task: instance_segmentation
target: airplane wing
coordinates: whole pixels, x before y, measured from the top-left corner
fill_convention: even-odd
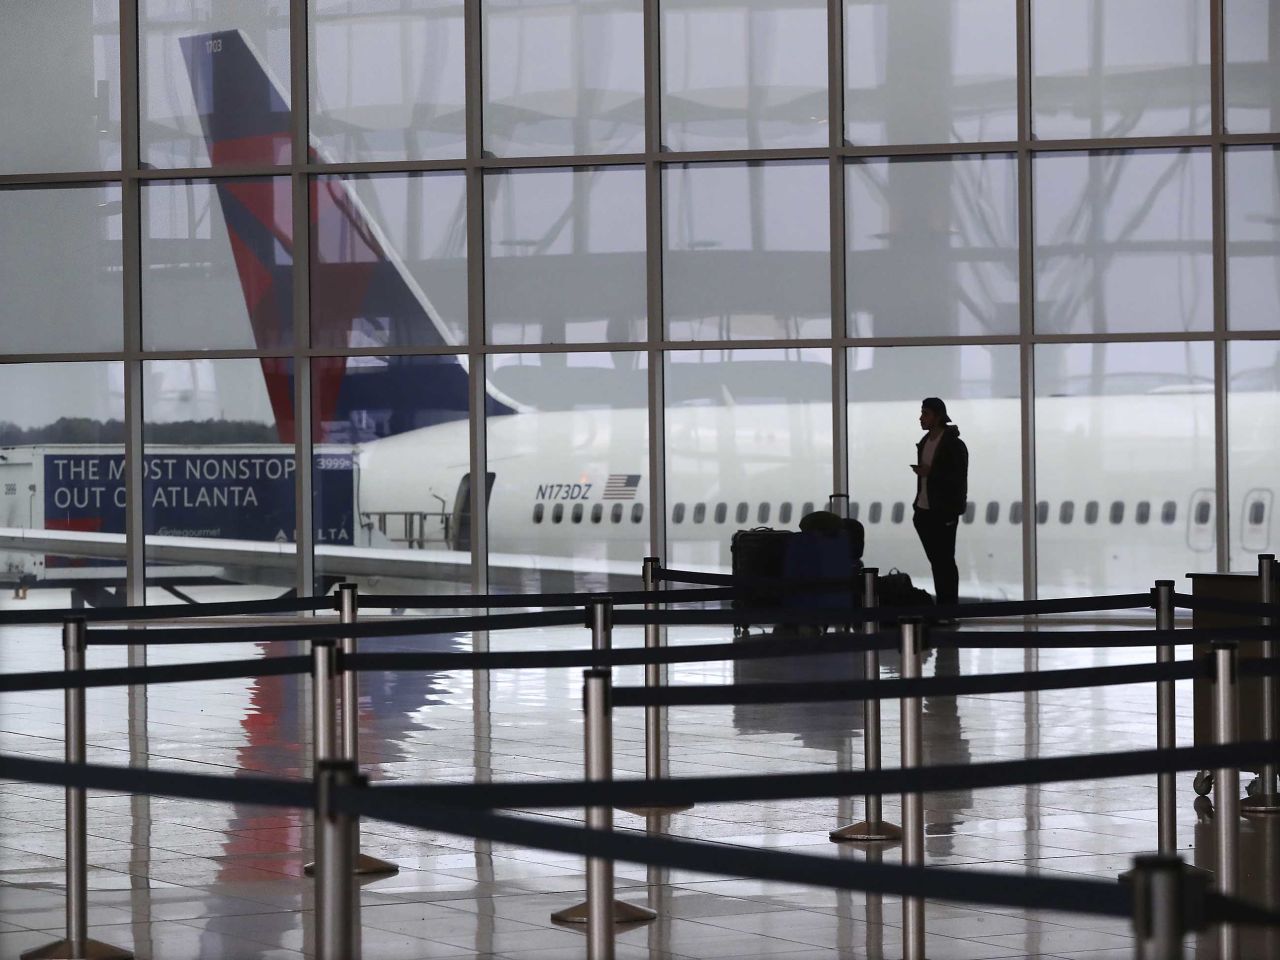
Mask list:
[[[189,576],[193,564],[210,575],[234,582],[254,582],[260,573],[275,582],[290,583],[296,568],[296,546],[291,542],[157,536],[146,537],[147,579],[163,579],[170,565],[182,566],[182,576]],[[425,582],[452,592],[465,592],[471,580],[471,553],[445,549],[393,550],[322,545],[316,547],[316,559],[326,575],[357,580]],[[493,553],[489,559],[490,586],[496,592],[525,589],[531,574],[538,577],[539,590],[558,591],[573,589],[576,578],[585,574],[601,581],[601,589],[636,589],[640,578],[639,564],[592,559],[589,564],[566,557]],[[13,528],[0,528],[0,550],[124,562],[126,555],[124,534]]]

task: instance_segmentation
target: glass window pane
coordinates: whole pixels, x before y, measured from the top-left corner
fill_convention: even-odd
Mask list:
[[[390,593],[468,593],[471,585],[471,492],[468,427],[469,379],[464,363],[454,356],[364,356],[319,358],[311,361],[315,452],[313,478],[316,590],[324,593],[339,580],[360,578],[363,591]],[[524,530],[529,514],[527,501],[519,525]],[[543,512],[535,509],[533,522],[543,522]]]
[[[0,449],[0,528],[40,539],[31,545],[7,544],[0,556],[5,589],[12,589],[24,608],[61,609],[98,587],[113,590],[124,580],[125,486],[122,469],[124,436],[123,365],[117,362],[0,364]]]
[[[1017,346],[926,346],[918,347],[859,347],[848,351],[848,411],[849,477],[851,499],[871,503],[870,522],[880,522],[879,503],[914,503],[918,485],[910,464],[916,463],[921,400],[926,396],[941,396],[969,451],[968,490],[970,497],[1002,502],[1016,500],[1021,490],[1020,447],[1019,361]],[[959,531],[956,552],[961,598],[1022,598],[1022,544],[1019,529],[1005,524],[979,532]],[[894,566],[910,574],[914,583],[934,592],[931,569],[913,525],[904,521],[900,526],[885,525],[867,539],[863,562],[886,571]],[[1000,504],[991,501],[986,509],[986,523],[996,522]]]
[[[1236,341],[1228,347],[1228,457],[1230,536],[1230,569],[1257,572],[1257,554],[1280,552],[1280,521],[1276,479],[1280,474],[1280,445],[1276,443],[1274,417],[1268,415],[1280,393],[1280,341]]]
[[[254,3],[225,3],[214,0],[142,0],[139,6],[139,51],[141,131],[140,144],[142,160],[155,168],[288,164],[291,158],[289,0],[260,0]]]
[[[119,3],[76,0],[4,3],[0,33],[0,131],[0,173],[50,172],[118,169],[120,165],[120,122]]]
[[[1038,332],[1071,334],[1210,330],[1213,324],[1210,162],[1208,151],[1189,150],[1044,154],[1034,160],[1034,216],[1036,271],[1036,325]]]
[[[459,0],[402,0],[393,5],[370,0],[309,0],[309,74],[312,141],[324,159],[334,162],[384,161],[462,157],[465,153],[463,2]]]
[[[668,337],[673,340],[796,337],[825,337],[830,335],[829,173],[826,164],[793,162],[740,164],[683,164],[664,169],[664,299]]]
[[[484,142],[487,149],[499,156],[549,156],[638,152],[644,149],[644,112],[643,15],[640,0],[486,0],[481,4],[484,53]]]
[[[644,340],[647,311],[645,173],[638,166],[579,170],[557,169],[514,171],[485,177],[486,296],[485,309],[491,343],[551,343]]]
[[[825,145],[829,142],[827,88],[827,4],[811,0],[786,3],[775,0],[739,0],[711,5],[698,0],[662,0],[663,145],[674,151]]]
[[[282,349],[292,345],[292,235],[291,186],[287,177],[145,183],[142,192],[142,301],[144,345],[149,349]]]
[[[332,348],[422,346],[450,346],[465,343],[467,324],[466,224],[466,184],[462,173],[434,173],[430,174],[316,178],[313,194],[311,323],[312,345]]]
[[[263,588],[260,595],[277,595],[296,586],[294,421],[290,361],[282,359],[147,360],[143,367],[144,490],[145,553],[150,575],[187,574],[213,582]],[[230,593],[243,599],[242,588]]]
[[[1010,140],[1017,137],[1016,32],[1015,0],[845,0],[845,136],[852,144],[899,144]]]
[[[1228,280],[1227,305],[1229,327],[1239,330],[1280,330],[1280,150],[1263,147],[1228,150],[1226,157],[1226,239]]]
[[[672,566],[695,564],[729,572],[730,566],[730,539],[736,526],[727,502],[755,504],[796,498],[826,504],[832,481],[830,354],[826,349],[785,350],[740,350],[672,351],[665,356],[667,500],[714,504],[714,523],[706,526],[667,526]],[[813,507],[808,503],[796,521]]]
[[[849,331],[852,336],[981,335],[1016,333],[1018,329],[1017,182],[1016,163],[1010,155],[992,155],[949,158],[853,162],[846,166],[846,279]]]
[[[1039,591],[1042,598],[1130,592],[1148,589],[1154,576],[1175,578],[1196,570],[1213,570],[1216,562],[1213,511],[1215,445],[1212,344],[1205,342],[1147,342],[1143,343],[1052,344],[1036,346],[1036,480],[1038,495],[1050,502],[1075,498],[1102,502],[1105,521],[1094,528],[1047,523],[1038,530]],[[1186,508],[1178,525],[1149,524],[1149,500],[1174,498]],[[1190,522],[1202,505],[1204,524]],[[1180,580],[1178,590],[1188,590],[1187,580]]]
[[[1226,130],[1231,133],[1269,132],[1280,131],[1280,38],[1280,0],[1224,0],[1224,29]]]
[[[489,357],[489,394],[503,403],[489,410],[487,446],[493,486],[489,514],[489,567],[491,582],[519,592],[605,589],[637,576],[650,543],[642,506],[649,498],[646,353],[497,354]],[[533,503],[549,504],[554,519],[557,511],[570,513],[565,527],[538,530],[534,536],[522,521]],[[579,521],[585,504],[609,508],[609,525],[587,526]]]
[[[1032,98],[1035,135],[1040,138],[1128,137],[1210,133],[1210,0],[1108,0],[1099,3],[1076,0],[1032,0]]]
[[[0,339],[4,353],[119,350],[123,340],[123,302],[120,186],[107,184],[68,188],[0,190]]]

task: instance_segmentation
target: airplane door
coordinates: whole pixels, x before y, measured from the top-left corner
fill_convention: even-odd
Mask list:
[[[466,473],[461,477],[455,498],[449,542],[451,549],[468,551],[471,547],[470,523],[472,514],[472,496],[471,473]],[[486,489],[485,498],[486,506],[489,501],[496,475],[492,472],[486,472]]]
[[[1187,515],[1188,529],[1188,545],[1192,550],[1203,553],[1212,552],[1215,546],[1215,525],[1214,521],[1215,505],[1215,492],[1211,489],[1202,488],[1194,492],[1191,498]]]
[[[1267,489],[1255,488],[1247,493],[1243,503],[1241,541],[1244,551],[1251,554],[1265,552],[1271,541],[1270,531],[1272,514],[1273,492]]]

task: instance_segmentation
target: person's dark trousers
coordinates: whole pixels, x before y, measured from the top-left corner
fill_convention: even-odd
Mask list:
[[[934,511],[915,508],[913,522],[927,557],[931,565],[936,595],[936,602],[940,605],[957,603],[958,599],[958,570],[955,559],[955,545],[959,518],[954,516],[938,515]]]

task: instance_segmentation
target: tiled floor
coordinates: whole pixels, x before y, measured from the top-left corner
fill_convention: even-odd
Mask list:
[[[297,958],[312,952],[311,882],[301,874],[313,844],[308,818],[274,809],[95,793],[89,797],[90,935],[152,958]],[[584,898],[582,862],[573,857],[366,821],[362,850],[400,864],[400,873],[363,885],[361,919],[365,959],[481,957],[540,959],[585,956],[583,935],[551,924],[550,913]],[[532,670],[491,674],[369,674],[363,679],[362,757],[373,778],[436,782],[581,777],[580,672]],[[892,898],[618,863],[619,897],[656,908],[658,921],[620,933],[619,958],[893,958],[902,956],[901,906]],[[1154,777],[928,794],[926,861],[1006,872],[1112,878],[1155,844]],[[152,686],[145,697],[119,688],[89,692],[90,761],[233,776],[238,770],[301,778],[309,768],[307,683],[299,677]],[[926,761],[963,762],[1142,748],[1154,745],[1154,689],[1137,687],[925,700]],[[672,775],[821,771],[862,763],[861,708],[832,705],[672,709],[669,724]],[[0,785],[0,958],[58,938],[63,918],[62,790],[9,782]],[[1033,957],[1111,960],[1134,956],[1127,923],[1049,911],[1032,912],[933,902],[927,904],[928,956],[933,960]],[[704,805],[653,823],[619,812],[617,828],[837,857],[899,859],[898,846],[872,851],[829,843],[827,831],[860,815],[860,802],[813,800]],[[60,760],[63,707],[58,693],[0,694],[0,751]],[[1151,661],[1153,650],[1045,650],[1035,653],[975,650],[929,658],[927,675]],[[1280,907],[1280,819],[1241,821],[1244,895]],[[57,668],[62,660],[57,631],[51,628],[0,629],[0,668],[7,672]],[[1213,863],[1211,812],[1195,813],[1189,773],[1178,778],[1179,840],[1187,860]],[[152,663],[293,653],[281,642],[151,649]],[[615,766],[622,775],[643,771],[642,715],[637,710],[615,714]],[[490,636],[491,649],[550,649],[586,645],[582,630],[538,630]],[[738,667],[738,679],[828,677],[848,665],[830,661]],[[732,681],[731,663],[674,666],[673,683]],[[1242,955],[1249,960],[1280,957],[1280,932],[1246,932]],[[369,642],[365,649],[465,648],[470,637]],[[898,708],[890,700],[884,708],[885,765],[898,763]],[[1179,683],[1179,737],[1192,741],[1191,686]],[[122,665],[124,651],[94,648],[90,666]],[[673,644],[724,639],[712,630],[678,630]],[[1212,935],[1188,939],[1197,959],[1216,957]],[[617,683],[642,683],[639,667],[614,671]],[[617,645],[640,644],[639,631],[622,629]],[[897,820],[898,803],[886,797],[886,815]]]

